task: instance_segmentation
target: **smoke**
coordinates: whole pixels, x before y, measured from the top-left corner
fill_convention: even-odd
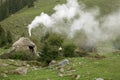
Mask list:
[[[85,34],[86,36],[87,34],[88,39],[92,40],[96,42],[97,41],[102,41],[114,39],[120,35],[120,10],[117,11],[113,13],[107,15],[103,17],[100,17],[100,11],[98,7],[95,7],[91,9],[85,9],[85,5],[82,3],[80,3],[76,0],[67,0],[67,3],[65,4],[59,4],[54,7],[54,11],[56,11],[51,15],[49,15],[43,12],[39,15],[41,16],[34,17],[36,18],[32,21],[32,23],[28,25],[29,34],[31,37],[31,30],[34,28],[39,27],[37,26],[42,25],[47,28],[51,28],[54,32],[62,33],[66,33],[67,34],[69,38],[74,38],[76,31],[84,30]]]
[[[117,11],[112,13],[108,15],[101,19],[105,21],[102,23],[103,30],[102,31],[108,39],[114,39],[119,36],[120,36],[120,21],[119,23],[120,19],[120,10]]]

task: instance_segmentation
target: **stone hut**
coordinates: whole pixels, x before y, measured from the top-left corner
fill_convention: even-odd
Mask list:
[[[13,43],[12,47],[12,51],[18,52],[19,51],[23,51],[27,53],[27,52],[31,52],[32,53],[36,55],[34,56],[39,56],[37,52],[37,48],[35,44],[36,43],[33,43],[30,39],[25,37],[20,37],[22,38],[18,38],[20,39],[18,40],[14,43]]]

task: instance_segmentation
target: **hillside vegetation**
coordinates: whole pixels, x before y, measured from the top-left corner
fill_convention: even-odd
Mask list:
[[[35,16],[40,15],[41,12],[44,12],[49,14],[49,15],[53,13],[54,11],[53,12],[53,7],[58,4],[61,4],[67,2],[64,0],[36,0],[34,4],[35,4],[35,6],[30,8],[25,7],[25,8],[21,10],[16,13],[11,15],[10,17],[6,19],[1,22],[0,21],[1,26],[6,30],[4,31],[8,31],[8,30],[12,33],[13,37],[13,41],[17,40],[19,37],[25,35],[23,36],[28,36],[28,32],[27,27],[35,17]],[[101,12],[101,16],[103,16],[112,12],[118,9],[120,5],[119,6],[120,1],[118,0],[111,1],[109,0],[98,0],[100,1],[96,0],[79,0],[79,2],[83,2],[86,6],[86,8],[90,8],[96,6],[98,6],[99,7]],[[35,37],[37,36],[36,35],[32,36],[32,38],[36,43],[36,38],[39,38],[37,37],[39,36]],[[38,27],[37,30],[34,30],[40,34],[41,33],[39,29],[38,31]]]
[[[120,51],[114,51],[112,50],[113,46],[111,46],[112,42],[107,41],[109,42],[97,43],[101,46],[100,48],[93,44],[94,45],[84,45],[84,44],[88,44],[83,40],[84,42],[83,45],[75,44],[75,41],[71,39],[72,40],[65,40],[66,36],[63,34],[58,34],[50,32],[49,31],[45,33],[41,28],[42,28],[42,26],[32,30],[32,32],[33,32],[31,37],[29,37],[28,30],[27,26],[31,23],[34,18],[39,15],[43,12],[48,14],[50,15],[55,12],[54,11],[53,9],[55,5],[60,4],[62,4],[66,2],[66,0],[35,0],[34,5],[33,7],[28,8],[28,6],[26,6],[22,9],[15,13],[10,15],[9,17],[0,22],[0,33],[1,31],[0,38],[0,44],[4,44],[0,47],[0,58],[0,80],[120,80],[120,63],[119,65],[120,59]],[[25,52],[16,52],[14,53],[18,53],[11,59],[4,59],[1,56],[2,53],[5,58],[7,54],[9,58],[10,58],[13,52],[12,53],[9,49],[11,45],[8,45],[9,44],[11,44],[23,36],[28,37],[36,44],[38,48],[38,52],[37,53],[41,56],[29,61],[21,58],[27,57],[23,54],[25,53],[29,54],[28,53],[24,51]],[[88,9],[94,7],[98,7],[100,10],[100,17],[103,16],[104,18],[104,16],[113,12],[120,8],[120,0],[112,0],[114,1],[108,0],[78,0],[80,4],[81,2],[85,4],[87,6],[84,8]],[[60,67],[58,66],[59,62],[64,61],[62,60],[66,59],[70,62],[64,66],[64,70],[60,71]],[[114,42],[113,42],[116,48],[116,49],[120,49],[120,47],[118,43],[120,43],[120,39],[119,38]],[[87,37],[81,34],[78,36],[81,36],[78,41],[82,40],[82,38]],[[10,43],[8,43],[7,42],[8,50],[3,47],[4,45],[6,46],[5,40]],[[54,59],[55,61],[55,65],[50,66],[50,64]],[[24,68],[18,72],[15,70],[19,68]],[[34,56],[28,55],[27,58],[31,58]],[[63,50],[59,50],[62,46]],[[107,48],[108,52],[105,49]],[[29,46],[30,50],[31,46]],[[79,51],[79,47],[81,48]],[[4,37],[7,36],[7,38]],[[77,44],[77,39],[76,42]],[[58,74],[61,73],[63,74]]]

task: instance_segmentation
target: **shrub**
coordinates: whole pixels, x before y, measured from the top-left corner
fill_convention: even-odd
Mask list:
[[[58,48],[56,46],[52,46],[45,44],[47,45],[43,46],[41,57],[41,60],[47,63],[48,65],[51,61],[52,60],[58,59],[59,55],[58,57]]]
[[[29,51],[28,53],[21,51],[17,52],[9,53],[5,53],[1,55],[0,54],[0,58],[5,59],[14,59],[27,60],[33,60],[37,58],[31,53]]]
[[[75,55],[74,50],[75,52],[76,47],[74,43],[68,42],[69,43],[64,43],[63,46],[63,53],[65,57],[74,57]]]
[[[48,63],[52,61],[50,60],[58,59],[60,57],[59,54],[58,48],[61,46],[62,46],[63,40],[64,40],[61,35],[54,33],[48,33],[42,37],[41,40],[42,44],[41,53],[43,53],[39,55],[42,57],[38,60],[41,60],[48,64],[50,64]]]

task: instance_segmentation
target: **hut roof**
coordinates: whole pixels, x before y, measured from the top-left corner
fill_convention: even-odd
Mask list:
[[[20,46],[35,46],[35,42],[34,44],[30,39],[25,37],[20,37],[22,38],[18,38],[20,39],[18,40],[12,45],[13,47]]]

